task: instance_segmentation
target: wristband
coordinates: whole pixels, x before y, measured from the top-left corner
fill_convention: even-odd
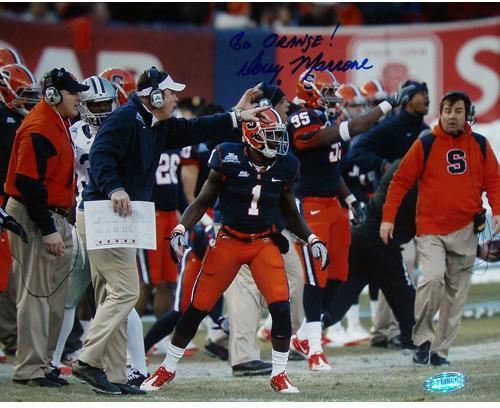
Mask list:
[[[310,234],[308,238],[307,239],[309,245],[312,246],[314,242],[319,241],[319,237],[318,237],[314,234]]]
[[[346,204],[350,207],[351,206],[353,202],[357,201],[355,196],[352,194],[351,194],[344,199],[344,200]]]
[[[172,234],[179,232],[183,235],[185,234],[186,230],[185,226],[181,224],[179,224],[172,230]]]
[[[238,123],[237,119],[236,114],[234,111],[230,111],[232,112],[229,112],[231,119],[233,127],[233,128],[237,128],[238,127]]]
[[[344,121],[340,123],[339,130],[340,135],[342,139],[343,140],[347,142],[348,141],[351,139],[349,132],[348,125],[348,121]]]
[[[384,115],[388,114],[392,109],[393,108],[391,104],[387,101],[384,101],[379,104],[378,105],[378,106],[382,111]]]

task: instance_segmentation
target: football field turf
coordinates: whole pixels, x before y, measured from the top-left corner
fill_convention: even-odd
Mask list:
[[[179,365],[176,379],[159,392],[137,397],[120,396],[112,397],[97,395],[87,386],[70,377],[70,385],[59,390],[50,390],[29,386],[14,385],[10,379],[12,359],[0,366],[0,401],[7,401],[304,401],[500,401],[500,315],[492,317],[464,320],[458,336],[449,356],[452,367],[442,369],[431,367],[415,367],[411,362],[411,356],[403,356],[399,351],[392,349],[383,350],[370,348],[368,343],[340,349],[326,349],[334,370],[328,373],[311,373],[306,371],[306,361],[291,361],[288,370],[291,379],[300,389],[300,394],[286,396],[274,393],[268,388],[268,376],[236,378],[231,375],[229,364],[210,358],[202,351],[182,360]],[[458,371],[468,375],[469,383],[463,390],[447,394],[425,393],[422,386],[427,377],[444,371]],[[499,299],[500,284],[473,285],[469,300],[485,302]],[[259,342],[263,349],[262,359],[270,360],[270,343]],[[154,370],[161,361],[162,357],[153,357],[149,368]],[[195,341],[200,346],[204,344],[205,332],[201,330]],[[363,325],[368,326],[369,322],[365,320]]]

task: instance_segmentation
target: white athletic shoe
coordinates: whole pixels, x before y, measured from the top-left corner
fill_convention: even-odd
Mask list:
[[[366,341],[370,340],[370,336],[369,334],[363,327],[360,323],[356,323],[351,326],[348,326],[346,333],[350,337],[350,341],[358,343],[359,342]]]
[[[338,348],[357,344],[357,342],[353,341],[349,335],[348,335],[343,327],[340,322],[339,322],[334,325],[327,328],[325,335],[327,341],[325,341],[325,347],[334,348]]]
[[[172,381],[175,377],[175,372],[168,372],[162,364],[158,369],[140,385],[140,389],[147,392],[151,392],[160,390],[164,385]]]

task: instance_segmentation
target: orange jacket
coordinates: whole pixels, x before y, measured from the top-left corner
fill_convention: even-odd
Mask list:
[[[6,181],[4,187],[7,194],[15,198],[22,198],[16,186],[16,175],[23,175],[42,182],[47,190],[47,204],[51,206],[69,208],[73,206],[75,194],[75,185],[74,168],[75,152],[68,132],[67,125],[55,110],[42,100],[30,111],[17,131],[13,147]],[[35,144],[35,138],[42,143],[43,148]]]
[[[417,235],[430,234],[445,235],[461,229],[473,221],[473,217],[482,207],[482,194],[485,190],[494,215],[500,215],[500,168],[494,152],[486,139],[485,157],[481,151],[480,145],[473,136],[470,126],[466,124],[465,132],[458,137],[453,137],[445,132],[439,122],[433,129],[432,133],[436,138],[424,165],[424,147],[422,139],[417,139],[403,159],[390,185],[383,211],[383,221],[394,223],[399,204],[417,180],[419,190],[416,219]]]

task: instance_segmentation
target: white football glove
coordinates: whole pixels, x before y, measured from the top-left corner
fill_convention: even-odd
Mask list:
[[[315,235],[311,234],[308,239],[308,242],[311,248],[313,255],[315,259],[321,259],[321,270],[325,270],[329,264],[329,259],[328,252],[324,243]]]
[[[181,260],[187,248],[189,247],[185,239],[185,228],[182,224],[178,224],[172,231],[170,238],[170,254],[175,263],[179,263]]]

